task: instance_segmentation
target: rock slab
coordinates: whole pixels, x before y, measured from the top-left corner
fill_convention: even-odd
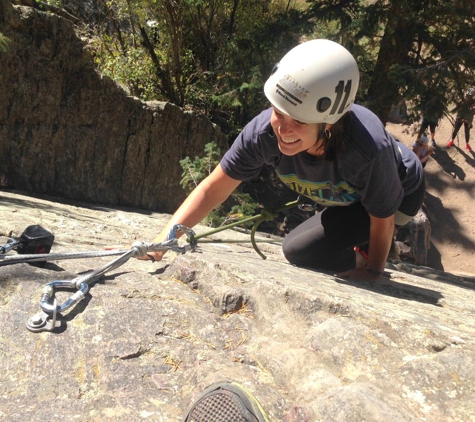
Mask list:
[[[344,280],[328,274],[296,268],[288,264],[280,254],[280,245],[260,243],[265,261],[247,244],[225,243],[235,239],[250,239],[244,232],[228,231],[213,235],[218,243],[200,244],[195,252],[179,255],[169,252],[163,261],[154,264],[132,259],[92,285],[84,300],[60,316],[54,332],[32,333],[25,328],[26,321],[40,310],[39,302],[43,285],[57,279],[70,279],[107,263],[111,258],[96,258],[48,262],[44,268],[23,264],[0,266],[0,421],[47,421],[59,419],[83,421],[180,421],[194,397],[207,385],[218,380],[234,380],[244,385],[259,399],[271,421],[475,421],[475,277],[457,276],[411,265],[388,266],[385,279],[376,284]],[[107,244],[128,247],[136,240],[150,241],[170,216],[141,210],[60,201],[55,198],[38,198],[4,190],[0,194],[0,243],[12,236],[19,236],[28,225],[38,224],[56,234],[52,253],[102,250]],[[71,291],[57,293],[59,303],[72,295]],[[200,226],[195,229],[202,234],[208,228]]]

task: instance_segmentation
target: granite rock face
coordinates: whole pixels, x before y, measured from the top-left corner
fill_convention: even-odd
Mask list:
[[[398,227],[395,236],[395,245],[397,252],[400,257],[404,257],[411,260],[415,265],[427,265],[428,250],[430,249],[431,235],[431,229],[430,222],[425,212],[421,209],[415,217],[405,226]]]
[[[196,252],[179,255],[169,251],[163,261],[154,264],[133,258],[91,286],[84,300],[60,315],[54,332],[31,333],[24,325],[39,309],[42,286],[56,279],[70,279],[107,263],[112,258],[93,258],[49,262],[42,268],[22,263],[0,267],[0,420],[13,421],[75,420],[80,421],[180,421],[190,403],[203,388],[216,380],[234,380],[246,386],[260,400],[271,421],[469,421],[475,419],[475,277],[462,277],[410,265],[387,266],[386,278],[375,284],[344,280],[328,274],[291,267],[281,255],[279,244],[258,243],[267,260],[262,260],[249,244],[226,243],[234,239],[249,239],[249,235],[230,230],[212,235],[217,243],[199,243]],[[9,192],[0,192],[0,241],[2,245],[10,236],[19,236],[28,225],[39,224],[56,235],[51,253],[102,250],[105,245],[120,245],[127,249],[136,240],[149,241],[166,222],[170,216],[135,209],[99,207],[88,203],[63,203],[56,199],[41,199]],[[68,299],[73,291],[57,293],[58,302]],[[202,234],[208,228],[200,226],[195,229]]]
[[[213,141],[224,151],[228,147],[220,129],[201,116],[183,110],[169,103],[157,102],[143,102],[131,96],[111,79],[100,75],[94,68],[92,59],[75,33],[72,23],[60,17],[25,6],[14,6],[6,0],[0,0],[0,32],[10,40],[7,51],[0,54],[0,187],[108,204],[136,206],[145,209],[173,212],[186,196],[180,184],[182,170],[179,164],[180,159],[202,155],[206,144]]]

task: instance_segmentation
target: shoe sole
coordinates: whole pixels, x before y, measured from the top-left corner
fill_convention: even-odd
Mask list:
[[[269,422],[269,421],[261,405],[253,395],[238,383],[218,382],[207,387],[197,398],[190,408],[185,418],[184,422],[227,422],[230,420],[240,420],[248,422]]]

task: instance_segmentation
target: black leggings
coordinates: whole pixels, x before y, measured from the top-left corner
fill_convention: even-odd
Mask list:
[[[455,122],[451,139],[454,140],[458,132],[462,125],[464,126],[465,134],[465,140],[468,145],[470,138],[470,130],[472,126],[470,122],[466,120],[458,118],[457,118]]]
[[[338,206],[325,209],[310,218],[290,232],[284,239],[282,248],[285,257],[290,263],[300,267],[333,271],[337,272],[350,270],[355,268],[356,262],[354,247],[368,242],[370,233],[370,217],[360,201],[350,206]],[[415,216],[422,205],[425,193],[424,178],[417,190],[404,198],[398,210],[408,216]]]

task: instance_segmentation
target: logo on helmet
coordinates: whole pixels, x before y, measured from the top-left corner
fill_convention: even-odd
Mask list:
[[[285,74],[278,82],[277,87],[283,90],[288,94],[289,94],[294,98],[300,103],[306,98],[309,93],[307,89],[299,84],[295,78],[288,74]]]

